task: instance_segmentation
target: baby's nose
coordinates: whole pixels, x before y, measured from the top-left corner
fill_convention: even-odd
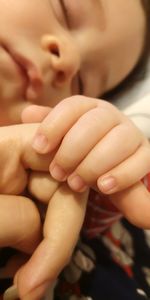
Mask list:
[[[76,47],[74,45],[72,41],[73,40],[65,39],[59,39],[53,36],[47,35],[48,36],[44,36],[42,40],[42,44],[44,49],[49,52],[50,57],[51,61],[51,67],[54,73],[53,74],[52,84],[56,87],[60,87],[72,81],[73,77],[76,75],[80,68],[80,57]]]

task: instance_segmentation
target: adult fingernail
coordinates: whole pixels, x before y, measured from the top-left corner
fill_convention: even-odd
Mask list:
[[[19,299],[19,296],[17,288],[14,284],[13,286],[9,287],[5,292],[3,298],[3,300],[15,300]]]
[[[109,192],[115,188],[116,186],[116,181],[114,177],[110,176],[109,177],[105,177],[101,179],[98,179],[97,184],[100,190],[105,193]]]
[[[71,188],[76,191],[80,191],[82,192],[86,190],[88,186],[87,186],[83,180],[79,175],[75,175],[75,176],[68,178],[68,183]]]
[[[51,167],[50,168],[50,172],[53,178],[59,181],[65,181],[67,177],[66,172],[58,165],[56,164]]]
[[[48,281],[44,283],[43,284],[36,288],[25,296],[24,295],[23,300],[35,300],[39,299],[38,300],[45,295],[47,289],[50,284],[50,281]]]
[[[42,154],[47,153],[49,150],[50,152],[50,145],[48,140],[46,136],[42,134],[37,134],[34,138],[33,140],[32,147],[38,152]]]

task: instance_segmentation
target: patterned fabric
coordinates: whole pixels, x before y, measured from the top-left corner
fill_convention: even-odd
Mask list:
[[[103,232],[108,228],[115,222],[119,220],[122,216],[122,215],[111,202],[107,199],[105,195],[98,193],[93,190],[91,190],[89,196],[85,220],[83,228],[83,232],[88,238],[92,238],[99,235],[99,234]]]
[[[88,203],[86,217],[80,239],[73,254],[72,259],[60,276],[54,291],[53,300],[139,300],[150,299],[150,231],[144,231],[137,228],[127,222],[116,208],[103,196],[92,190],[91,190]],[[10,251],[1,251],[0,255],[2,263],[1,268],[5,263],[10,255]],[[150,173],[142,180],[150,192]],[[1,281],[1,293],[6,287],[8,282],[10,286],[10,280]],[[50,293],[45,299],[51,300]]]
[[[121,218],[121,214],[117,210],[105,197],[93,191],[91,191],[89,198],[86,217],[80,240],[74,252],[71,262],[60,276],[54,295],[54,300],[138,300],[150,299],[150,231],[144,231],[130,224],[125,220]],[[150,191],[150,173],[143,180],[149,191]]]

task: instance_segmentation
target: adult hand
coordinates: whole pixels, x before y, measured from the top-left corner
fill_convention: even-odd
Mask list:
[[[49,155],[42,156],[35,153],[31,146],[31,141],[38,125],[36,124],[31,124],[27,125],[19,125],[0,128],[0,147],[1,173],[0,192],[8,195],[1,195],[3,207],[2,220],[2,227],[0,246],[12,246],[27,253],[31,253],[35,250],[29,261],[18,272],[15,278],[15,283],[18,289],[21,299],[38,299],[43,295],[47,285],[56,278],[60,271],[68,261],[70,257],[77,240],[84,218],[87,197],[87,193],[83,194],[77,194],[71,191],[69,187],[64,183],[60,185],[46,173],[51,159]],[[41,228],[40,217],[37,209],[31,200],[21,196],[13,196],[12,194],[21,194],[27,186],[31,193],[41,201],[49,204],[44,225],[43,239],[40,244],[41,236]],[[44,194],[37,193],[39,186],[39,178],[42,182]],[[9,220],[11,212],[9,206],[15,214],[14,219]],[[54,255],[59,252],[59,256]],[[43,258],[42,265],[40,259]],[[41,285],[40,290],[38,289],[39,285]],[[39,177],[37,171],[40,171]],[[18,208],[18,214],[15,213]]]
[[[78,238],[84,218],[88,193],[78,194],[74,192],[64,183],[59,186],[59,187],[54,193],[49,202],[43,231],[43,239],[32,255],[30,260],[20,269],[16,275],[14,282],[18,289],[21,299],[26,300],[36,300],[41,299],[47,287],[55,281],[60,272],[69,261]],[[36,178],[32,178],[33,183],[30,183],[30,188],[34,194],[38,193],[39,180],[42,178],[40,173],[38,178],[36,173]],[[43,197],[41,191],[40,196],[46,203],[48,199],[48,192],[45,194],[45,186],[48,187],[48,174],[43,186],[44,192]]]

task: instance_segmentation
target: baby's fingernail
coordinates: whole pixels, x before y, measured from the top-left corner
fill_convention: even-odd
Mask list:
[[[80,191],[82,192],[86,190],[88,186],[87,186],[83,180],[79,175],[75,175],[75,176],[68,178],[68,183],[71,188],[76,191]]]
[[[50,168],[50,172],[53,178],[59,181],[65,181],[67,177],[66,172],[58,165],[56,164],[51,167]]]
[[[10,287],[5,291],[3,298],[3,300],[15,300],[19,299],[18,291],[16,286],[14,285]]]
[[[101,179],[100,178],[97,182],[98,187],[101,191],[102,192],[106,193],[111,191],[111,190],[115,188],[116,184],[116,181],[114,177],[110,176],[109,177],[105,177]]]
[[[50,145],[48,140],[46,136],[42,134],[36,134],[36,135],[33,140],[32,147],[38,152],[43,154],[48,152],[49,150],[50,152]]]

